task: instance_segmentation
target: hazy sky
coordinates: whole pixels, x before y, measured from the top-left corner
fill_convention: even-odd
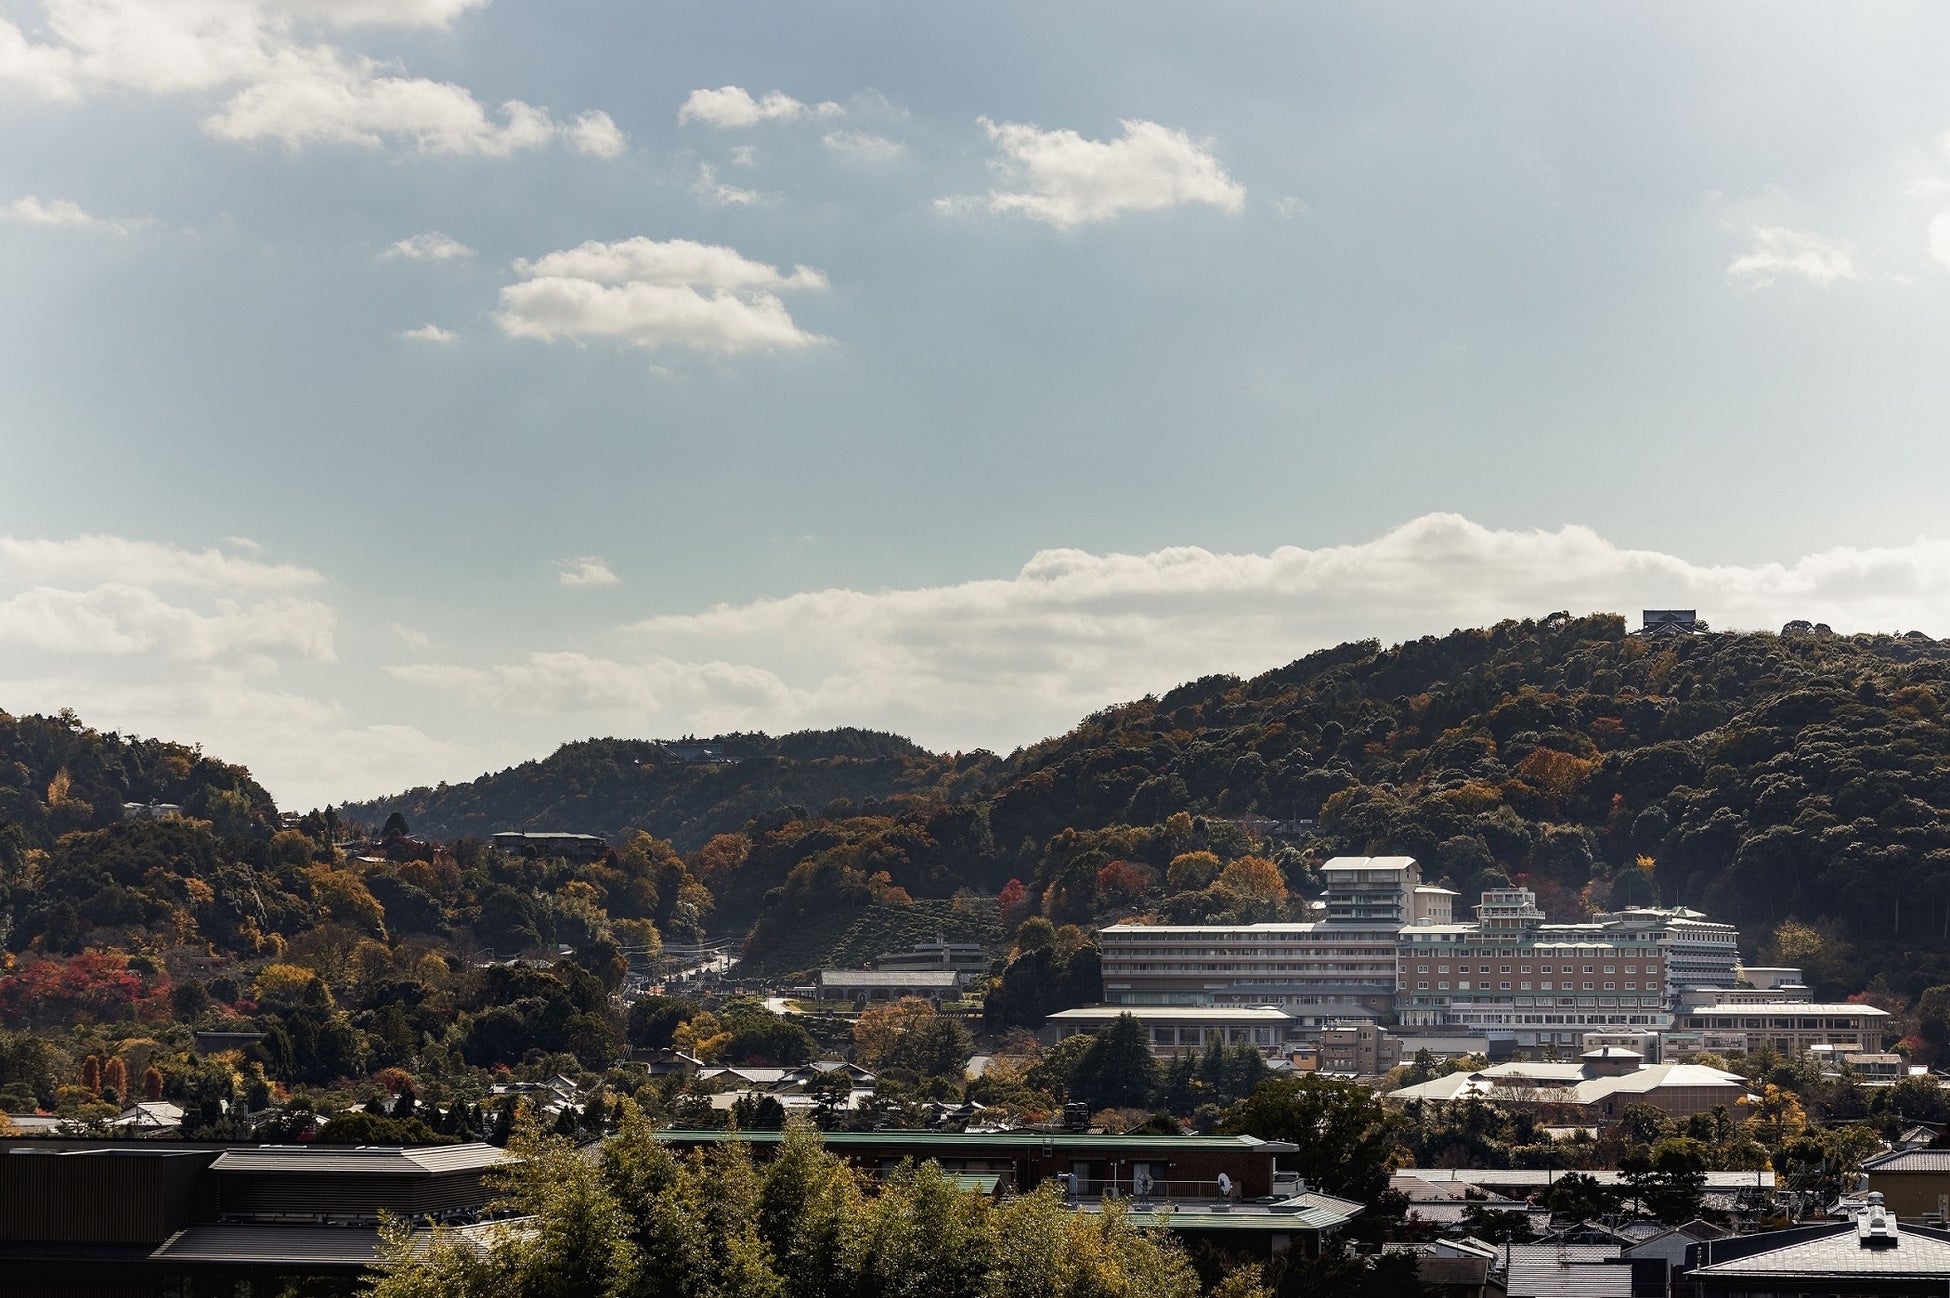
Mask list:
[[[856,723],[898,729],[938,748],[1010,747],[1065,728],[1085,711],[1213,671],[1257,671],[1341,638],[1413,636],[1512,615],[1695,604],[1716,624],[1950,632],[1950,362],[1950,9],[1922,4],[781,4],[463,0],[0,0],[0,709],[76,708],[93,725],[204,743],[298,807],[480,773],[577,738]]]

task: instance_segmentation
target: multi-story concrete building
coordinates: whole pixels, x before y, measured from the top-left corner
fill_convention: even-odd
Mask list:
[[[1447,906],[1448,890],[1420,891],[1419,869],[1411,857],[1330,859],[1321,869],[1326,884],[1325,919],[1318,922],[1180,926],[1118,924],[1099,931],[1105,1002],[1110,1005],[1218,1005],[1275,1006],[1289,1011],[1304,1028],[1317,1028],[1337,1019],[1375,1020],[1392,1012],[1395,997],[1397,935],[1403,927]]]
[[[1404,1024],[1464,1026],[1524,1047],[1578,1048],[1591,1031],[1658,1030],[1668,1025],[1664,952],[1661,932],[1648,927],[1601,924],[1548,924],[1530,889],[1510,888],[1485,891],[1476,922],[1411,926],[1401,930],[1397,1011]]]
[[[1370,1076],[1386,1072],[1402,1062],[1402,1041],[1369,1022],[1335,1023],[1319,1030],[1318,1067],[1322,1071],[1360,1076]]]
[[[1676,1006],[1684,988],[1735,988],[1738,981],[1738,933],[1734,925],[1710,920],[1703,913],[1683,907],[1661,908],[1637,907],[1595,916],[1594,921],[1608,928],[1623,931],[1649,931],[1657,933],[1664,951],[1667,1008]]]

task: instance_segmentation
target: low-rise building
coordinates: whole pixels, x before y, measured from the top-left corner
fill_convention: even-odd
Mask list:
[[[1148,1034],[1153,1054],[1160,1057],[1201,1052],[1214,1042],[1225,1045],[1251,1045],[1268,1057],[1282,1056],[1303,1037],[1299,1018],[1286,1010],[1272,1006],[1100,1005],[1064,1010],[1050,1016],[1042,1032],[1045,1039],[1052,1042],[1074,1035],[1094,1033],[1126,1013],[1136,1019]]]
[[[862,1005],[874,1001],[889,1001],[915,997],[938,1003],[958,999],[965,982],[965,976],[958,970],[821,970],[814,991],[818,1000],[849,1002]]]
[[[1890,1210],[1905,1218],[1933,1217],[1941,1221],[1950,1221],[1950,1149],[1913,1148],[1894,1151],[1866,1160],[1863,1165],[1868,1191],[1880,1194]]]
[[[881,954],[874,961],[879,970],[955,970],[970,976],[986,972],[990,959],[981,944],[953,942],[938,938],[934,941],[917,944],[908,950]]]
[[[1318,1067],[1321,1071],[1359,1076],[1371,1076],[1388,1071],[1402,1062],[1402,1043],[1400,1039],[1368,1022],[1337,1023],[1321,1029],[1318,1035],[1319,1055]]]
[[[1508,1104],[1572,1110],[1580,1120],[1601,1125],[1619,1117],[1628,1105],[1647,1102],[1678,1118],[1724,1106],[1731,1112],[1747,1090],[1745,1079],[1717,1069],[1691,1064],[1646,1064],[1638,1053],[1611,1046],[1585,1052],[1575,1063],[1511,1062],[1471,1072],[1460,1072],[1396,1090],[1388,1097],[1395,1101],[1443,1102],[1473,1096]]]
[[[1680,1032],[1693,1031],[1736,1035],[1744,1040],[1745,1051],[1767,1046],[1784,1055],[1799,1055],[1818,1045],[1844,1046],[1867,1054],[1881,1051],[1888,1015],[1886,1011],[1866,1004],[1780,1002],[1769,1004],[1724,1004],[1686,1010],[1677,1015],[1673,1027]]]

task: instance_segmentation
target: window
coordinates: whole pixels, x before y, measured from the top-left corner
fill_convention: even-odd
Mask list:
[[[1507,981],[1503,981],[1499,983],[1499,990],[1507,991],[1511,989],[1511,983]]]
[[[1589,991],[1594,990],[1594,984],[1590,981],[1585,981],[1582,985],[1582,990]]]
[[[1615,966],[1611,965],[1605,965],[1603,971],[1605,973],[1609,974],[1617,972]]]
[[[1603,989],[1607,991],[1611,991],[1616,990],[1616,984],[1613,982],[1604,982]]]
[[[1417,972],[1425,974],[1430,971],[1427,964],[1417,966]]]
[[[1547,991],[1553,990],[1553,983],[1549,980],[1545,980],[1540,983],[1540,990]]]
[[[1520,990],[1527,991],[1532,990],[1532,983],[1529,981],[1522,981],[1520,984]]]
[[[1440,990],[1447,990],[1451,987],[1449,981],[1439,981],[1437,985]]]
[[[1418,990],[1427,990],[1430,984],[1426,981],[1421,981],[1416,984]]]
[[[1440,974],[1449,972],[1449,967],[1446,965],[1438,965],[1436,972]],[[1444,987],[1448,986],[1445,982]]]
[[[1499,969],[1499,973],[1507,974],[1512,972],[1511,966],[1507,965],[1502,965]]]
[[[1532,968],[1528,965],[1524,965],[1520,967],[1519,972],[1525,974],[1532,973]]]
[[[1583,968],[1583,973],[1590,974],[1594,972],[1594,967],[1591,965],[1585,965]]]

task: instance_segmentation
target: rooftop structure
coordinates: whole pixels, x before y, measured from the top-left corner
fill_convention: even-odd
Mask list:
[[[1689,609],[1642,610],[1642,624],[1640,629],[1632,634],[1640,636],[1657,637],[1702,634],[1710,630],[1708,624],[1698,618],[1697,611]]]

